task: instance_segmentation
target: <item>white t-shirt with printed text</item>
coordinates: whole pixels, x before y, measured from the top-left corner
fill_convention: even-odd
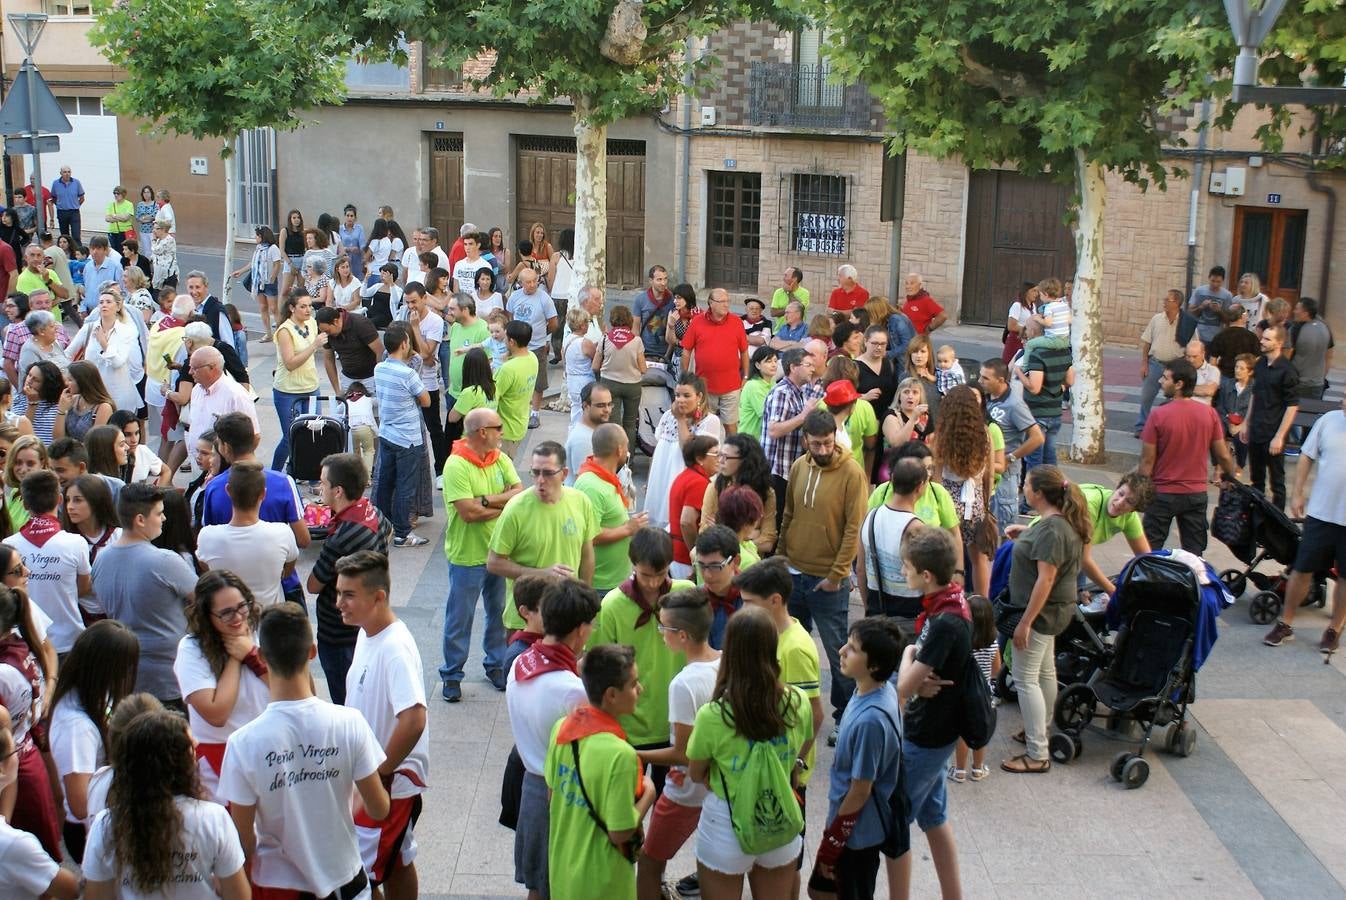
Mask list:
[[[79,610],[77,577],[91,574],[88,543],[80,534],[61,532],[51,536],[42,547],[38,547],[20,532],[3,539],[19,553],[30,572],[28,587],[29,598],[53,621],[49,633],[52,644],[58,653],[67,653],[84,627]]]
[[[360,630],[346,681],[346,706],[360,712],[381,745],[386,747],[396,727],[398,714],[416,706],[427,707],[421,658],[414,638],[405,624],[398,619],[371,638]],[[429,730],[427,726],[408,755],[404,758],[392,783],[391,796],[396,799],[420,794],[428,782],[428,754]]]

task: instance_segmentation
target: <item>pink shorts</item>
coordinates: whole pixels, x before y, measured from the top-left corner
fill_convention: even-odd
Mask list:
[[[661,795],[653,808],[641,851],[652,859],[663,862],[670,861],[696,830],[701,814],[701,807],[688,807],[669,800],[666,795]]]

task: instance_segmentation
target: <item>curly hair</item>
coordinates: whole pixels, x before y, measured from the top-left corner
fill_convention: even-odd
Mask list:
[[[760,608],[745,606],[731,617],[725,631],[722,658],[711,700],[721,702],[720,713],[725,724],[737,734],[751,741],[770,741],[784,736],[801,713],[797,692],[787,690],[780,680],[780,669],[776,654],[778,634],[769,614]]]
[[[184,822],[175,798],[203,799],[192,739],[185,719],[165,710],[143,713],[131,721],[113,749],[112,763],[115,774],[107,797],[113,850],[118,870],[126,872],[134,889],[144,895],[169,885],[176,869],[175,860],[184,850]]]
[[[215,677],[220,676],[229,657],[222,638],[215,626],[211,608],[216,594],[227,588],[235,588],[250,606],[248,620],[250,632],[255,634],[259,623],[260,610],[251,591],[241,578],[228,570],[211,570],[200,576],[193,591],[194,601],[186,610],[187,633],[196,640]]]
[[[713,484],[717,495],[722,495],[731,484],[750,487],[765,503],[769,491],[773,491],[769,463],[757,438],[750,434],[736,432],[726,437],[723,446],[735,448],[739,454],[739,465],[736,473],[732,479],[722,471],[716,475]]]
[[[963,479],[978,477],[984,473],[990,457],[990,445],[981,405],[974,390],[966,385],[958,385],[948,391],[941,402],[939,427],[935,434],[936,438],[934,452],[937,472],[943,467]]]

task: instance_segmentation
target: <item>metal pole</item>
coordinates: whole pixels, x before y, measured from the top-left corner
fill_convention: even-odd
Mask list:
[[[36,86],[37,70],[32,60],[29,56],[23,64],[29,69],[27,81],[27,90],[29,106],[29,136],[33,143],[32,149],[33,173],[37,182],[34,186],[34,204],[37,208],[35,240],[40,243],[40,236],[44,230],[45,205],[43,200],[40,156],[37,145],[38,134],[36,96]]]

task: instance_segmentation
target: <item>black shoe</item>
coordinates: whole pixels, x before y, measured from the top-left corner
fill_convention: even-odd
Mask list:
[[[462,695],[460,683],[456,681],[443,681],[442,696],[444,700],[450,703],[456,703],[461,701]]]
[[[675,888],[677,895],[683,898],[698,898],[702,895],[699,886],[698,873],[693,873],[679,880],[676,884]]]
[[[837,743],[839,726],[834,724],[827,738],[827,745],[830,747],[835,747]]]
[[[486,676],[488,680],[497,691],[506,691],[507,679],[506,674],[501,670],[495,669],[486,671]]]

